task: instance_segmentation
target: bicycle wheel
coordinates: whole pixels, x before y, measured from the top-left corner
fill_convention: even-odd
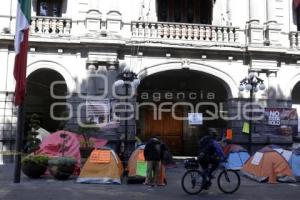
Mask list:
[[[203,177],[201,171],[197,170],[188,170],[183,176],[181,180],[181,185],[184,191],[188,194],[193,195],[197,194],[201,192],[203,188]]]
[[[227,170],[225,169],[219,174],[218,179],[218,186],[220,190],[224,193],[229,194],[231,194],[237,191],[240,185],[240,177],[238,173],[236,171],[232,170]]]

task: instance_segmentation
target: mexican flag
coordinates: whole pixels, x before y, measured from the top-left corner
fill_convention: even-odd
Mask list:
[[[30,24],[31,8],[31,0],[18,0],[17,9],[16,27],[15,40],[15,54],[14,77],[16,81],[15,94],[15,106],[19,105],[24,101],[26,84],[26,72],[27,62],[28,42],[29,28]]]

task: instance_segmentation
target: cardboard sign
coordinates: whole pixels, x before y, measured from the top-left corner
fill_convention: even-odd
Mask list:
[[[138,155],[138,159],[136,160],[141,161],[145,161],[144,154],[144,152],[143,151],[139,151]]]
[[[109,163],[111,159],[111,154],[110,150],[94,150],[91,154],[89,159],[90,159],[91,164],[92,163]]]
[[[250,133],[250,126],[248,122],[244,122],[243,124],[243,128],[242,132],[248,134]]]
[[[144,161],[137,161],[136,171],[136,175],[137,175],[141,176],[146,177],[147,171],[147,163]]]
[[[266,110],[267,113],[268,111],[268,115],[267,124],[270,125],[279,126],[281,123],[281,115],[282,109],[278,109],[274,108],[274,109],[269,108],[267,109],[266,107],[265,111]]]
[[[255,165],[259,165],[260,162],[263,156],[263,153],[259,152],[256,152],[253,157],[252,162],[251,160],[251,164]]]
[[[232,129],[227,129],[226,132],[226,139],[228,140],[232,140],[233,136],[233,134]]]
[[[188,121],[189,125],[202,125],[203,123],[203,114],[201,113],[188,113]]]

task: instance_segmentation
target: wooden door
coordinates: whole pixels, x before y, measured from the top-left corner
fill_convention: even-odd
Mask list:
[[[162,118],[159,120],[155,120],[153,116],[153,111],[148,110],[145,114],[144,128],[145,138],[147,139],[154,136],[158,136],[167,146],[170,150],[173,155],[178,155],[182,154],[183,142],[182,138],[183,134],[183,121],[181,120],[176,120],[173,118],[171,113],[167,112],[162,113]],[[178,116],[182,116],[182,112],[180,111],[176,111],[176,115]]]

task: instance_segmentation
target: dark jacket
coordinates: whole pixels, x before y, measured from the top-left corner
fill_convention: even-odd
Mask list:
[[[199,160],[203,160],[208,162],[218,160],[216,161],[223,160],[225,157],[222,148],[216,141],[214,137],[210,136],[203,136],[205,137],[201,138],[199,142],[198,157]]]
[[[152,138],[146,143],[144,151],[144,156],[146,161],[160,161],[161,159],[161,142],[157,139],[156,138]]]

